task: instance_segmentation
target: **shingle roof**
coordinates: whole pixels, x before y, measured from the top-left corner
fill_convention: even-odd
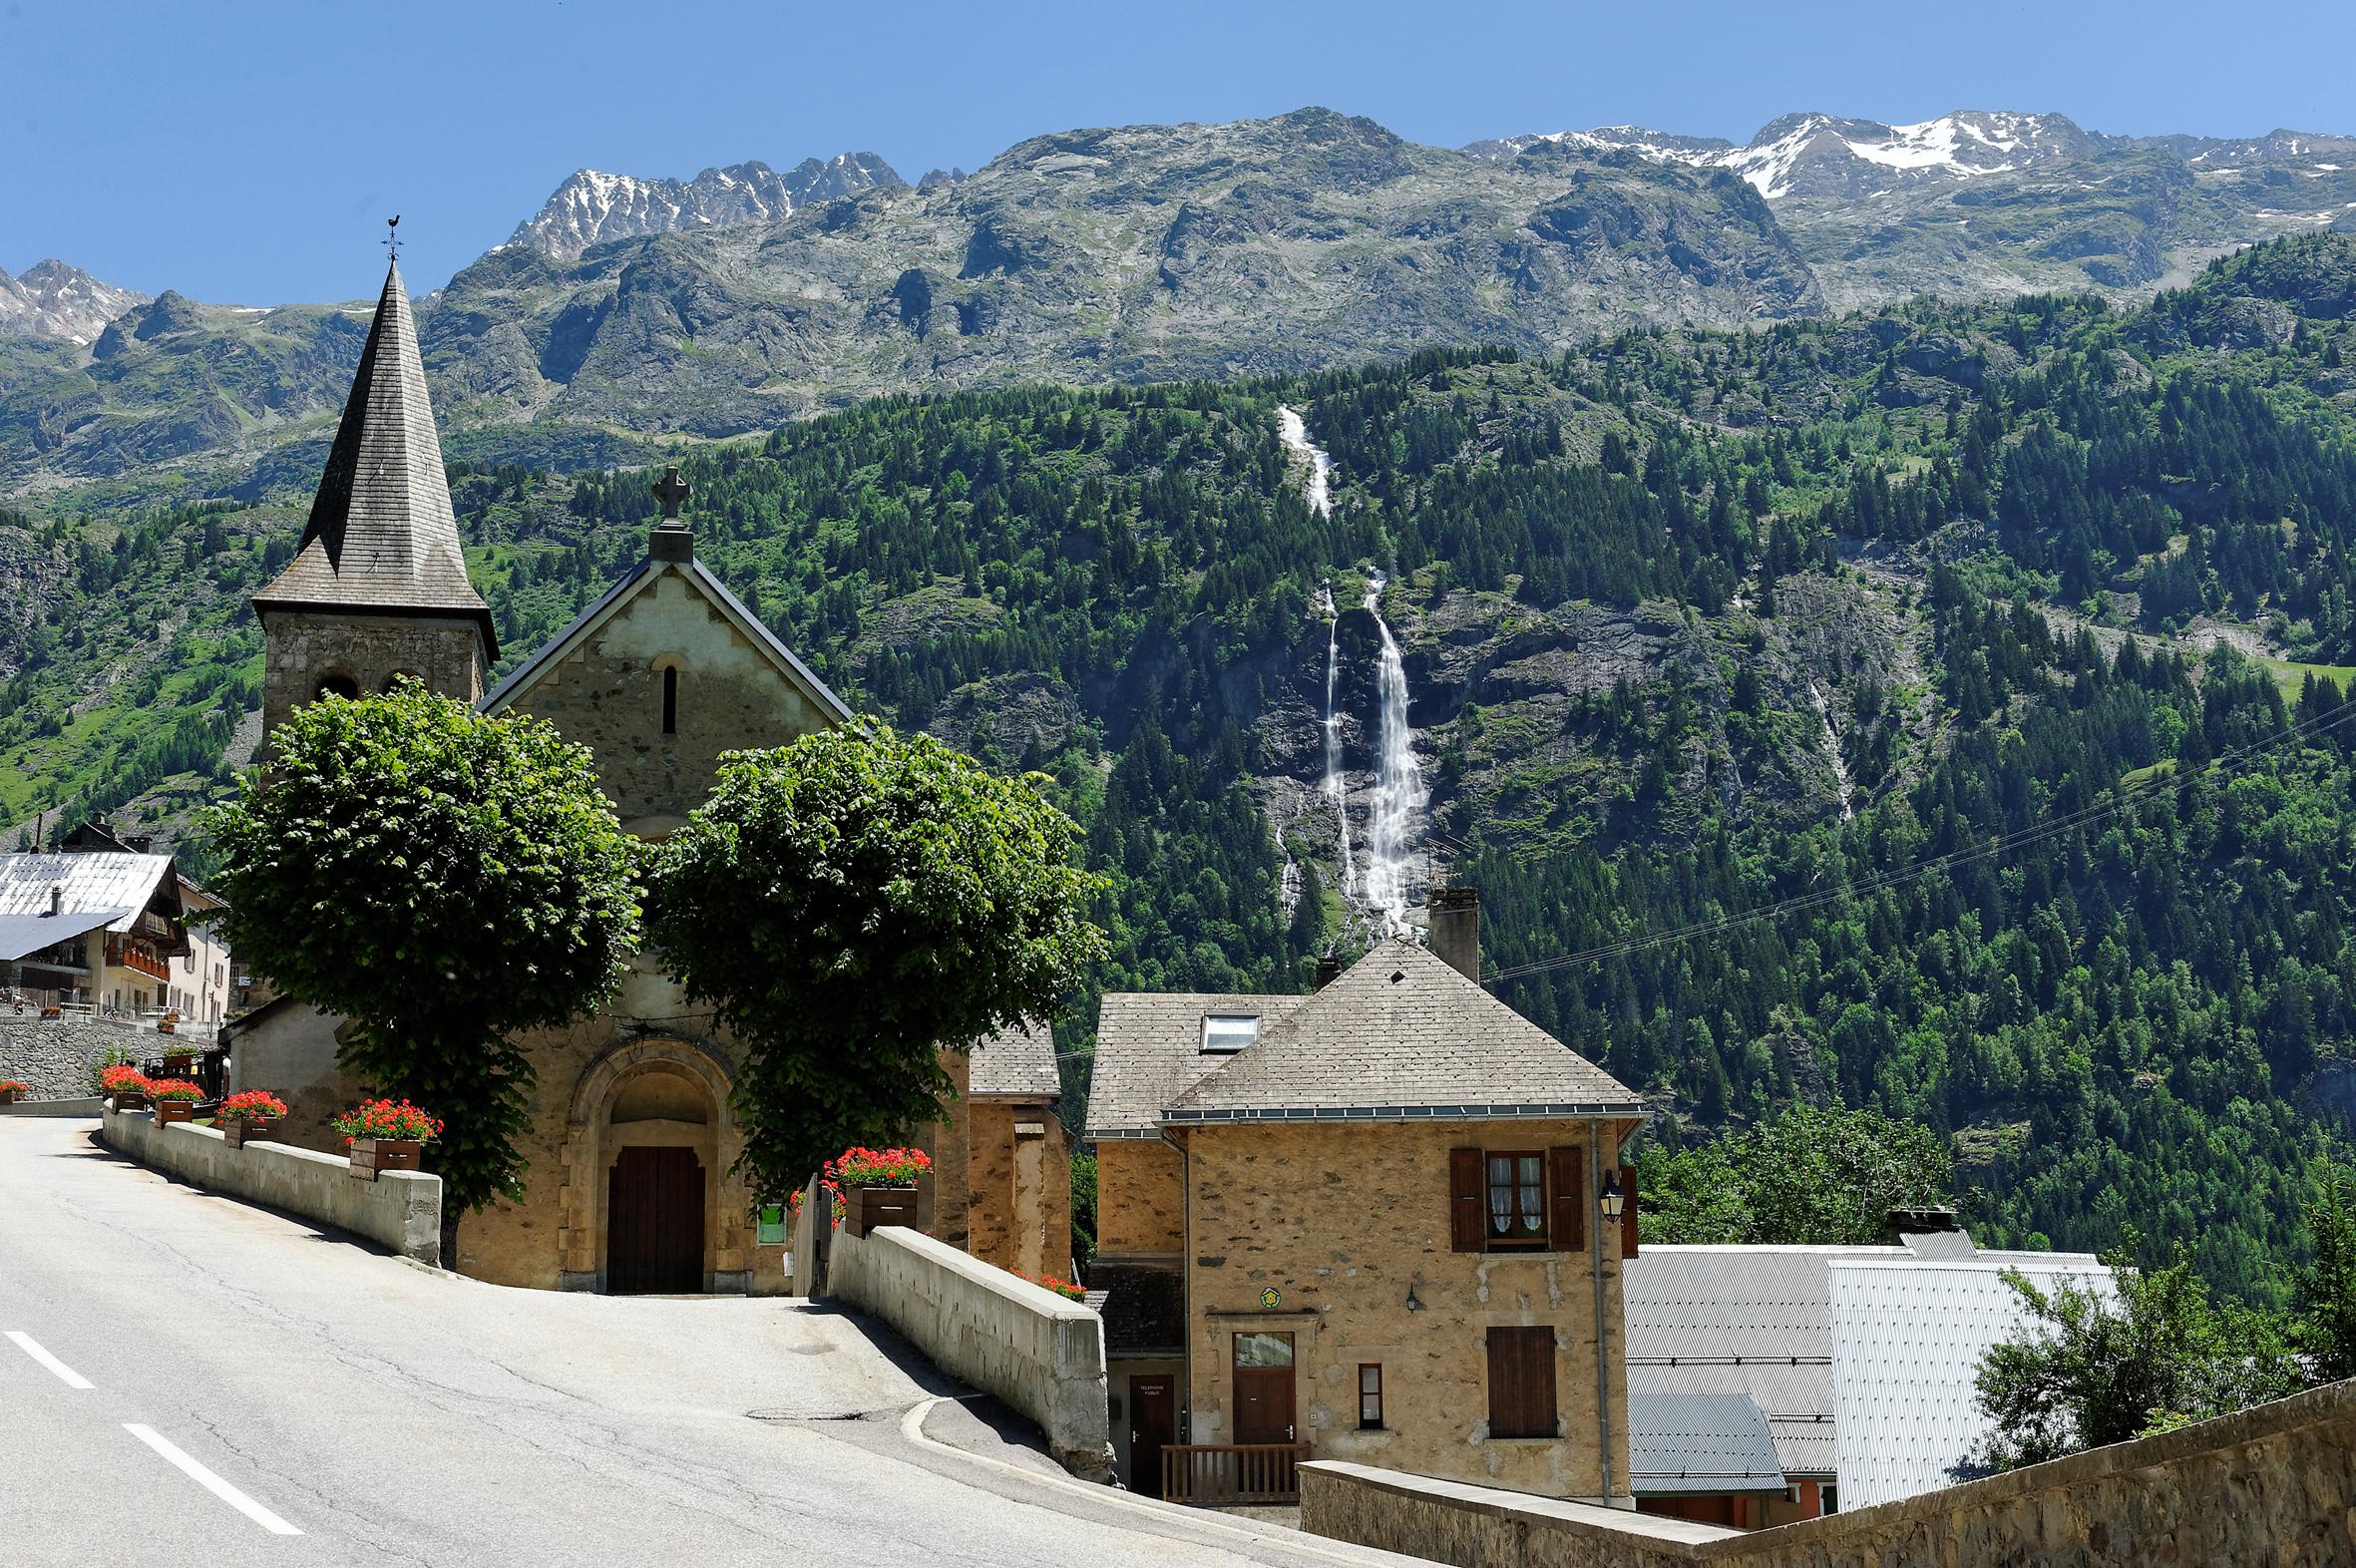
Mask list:
[[[659,562],[645,557],[494,688],[478,704],[483,712],[499,712],[552,668],[663,571],[678,572],[724,611],[737,630],[765,652],[790,681],[800,686],[838,723],[853,716],[850,707],[700,562],[691,557],[683,562]]]
[[[491,655],[496,658],[496,633],[488,607],[468,580],[410,307],[396,264],[391,266],[295,560],[252,598],[258,612],[298,606],[425,611],[464,616],[480,623]]]
[[[1003,1029],[971,1051],[968,1093],[972,1097],[1054,1101],[1061,1095],[1052,1034],[1047,1026],[1026,1022]]]
[[[1765,1415],[1751,1397],[1738,1393],[1706,1394],[1639,1393],[1632,1389],[1629,1396],[1630,1470],[1631,1490],[1640,1495],[1723,1495],[1779,1491],[1787,1484]]]
[[[1637,1094],[1411,941],[1393,939],[1377,944],[1367,956],[1284,1017],[1263,1027],[1254,1043],[1168,1103],[1161,1118],[1167,1123],[1324,1118],[1484,1117],[1643,1114]]]
[[[1097,1309],[1103,1321],[1106,1356],[1114,1358],[1181,1354],[1186,1340],[1183,1278],[1175,1269],[1099,1261],[1088,1271],[1092,1296],[1103,1291],[1103,1299]]]
[[[95,853],[19,853],[0,855],[0,916],[43,916],[49,910],[52,886],[63,886],[62,909],[68,913],[109,912],[108,930],[128,933],[166,879],[173,876],[174,862],[169,855],[99,852]]]
[[[1264,1029],[1311,999],[1305,995],[1159,992],[1108,992],[1101,996],[1085,1133],[1088,1138],[1155,1137],[1163,1109],[1202,1077],[1234,1058],[1201,1052],[1202,1022],[1206,1014],[1260,1017]]]

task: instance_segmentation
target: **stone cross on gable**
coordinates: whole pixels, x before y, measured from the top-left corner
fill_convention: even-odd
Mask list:
[[[666,465],[663,477],[652,488],[651,493],[661,506],[663,523],[667,526],[678,526],[680,506],[692,495],[692,485],[683,479],[676,465]]]

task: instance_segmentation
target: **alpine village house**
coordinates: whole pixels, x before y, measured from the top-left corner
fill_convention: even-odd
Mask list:
[[[405,675],[490,713],[532,713],[591,751],[598,779],[627,830],[655,839],[677,827],[708,793],[723,752],[779,746],[851,716],[848,707],[699,562],[680,507],[689,489],[672,470],[656,490],[663,512],[642,560],[558,635],[487,690],[500,656],[492,614],[468,579],[411,312],[396,264],[390,269],[296,557],[252,601],[265,635],[264,731],[316,696],[377,693]],[[456,1269],[498,1284],[621,1293],[784,1293],[783,1226],[762,1226],[733,1167],[743,1143],[730,1107],[732,1044],[650,961],[639,959],[616,997],[592,1016],[522,1040],[538,1073],[530,1128],[519,1141],[530,1166],[526,1195],[471,1216],[461,1230]],[[1014,1029],[948,1063],[961,1091],[942,1123],[919,1135],[937,1161],[919,1221],[936,1235],[1002,1266],[1062,1274],[1070,1258],[1067,1157],[1054,1106],[1059,1091],[1048,1034]],[[272,1088],[289,1101],[288,1140],[334,1149],[326,1117],[363,1096],[336,1068],[338,1018],[283,996],[228,1026],[232,1088]]]
[[[1298,1458],[1342,1459],[1492,1486],[1631,1505],[1620,1260],[1633,1251],[1634,1211],[1618,1151],[1645,1119],[1637,1094],[1490,995],[1476,982],[1477,902],[1460,888],[1434,898],[1431,949],[1390,938],[1309,995],[1111,993],[1103,996],[1086,1133],[1098,1153],[1098,1251],[1089,1282],[1104,1318],[1116,1463],[1130,1487],[1178,1499],[1289,1496]]]

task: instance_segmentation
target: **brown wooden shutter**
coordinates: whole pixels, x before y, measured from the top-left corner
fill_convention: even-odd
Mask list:
[[[1586,1250],[1586,1201],[1584,1187],[1586,1152],[1583,1147],[1559,1146],[1550,1150],[1551,1208],[1549,1227],[1549,1247],[1555,1252],[1582,1252]]]
[[[1484,1251],[1485,1169],[1482,1151],[1475,1148],[1456,1148],[1449,1151],[1450,1220],[1451,1251],[1477,1253]]]
[[[1624,1201],[1621,1223],[1621,1256],[1623,1260],[1636,1258],[1639,1254],[1639,1210],[1636,1167],[1623,1164],[1620,1168],[1619,1179]]]
[[[1489,1434],[1494,1437],[1551,1437],[1557,1434],[1558,1418],[1555,1385],[1555,1337],[1552,1327],[1507,1328],[1494,1326],[1487,1331]]]

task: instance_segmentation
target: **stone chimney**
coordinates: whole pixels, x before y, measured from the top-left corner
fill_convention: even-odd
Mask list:
[[[1329,954],[1321,955],[1317,961],[1313,988],[1320,991],[1343,974],[1343,964],[1337,955]]]
[[[1480,980],[1479,902],[1476,888],[1458,886],[1433,889],[1426,898],[1430,952],[1477,984]]]
[[[1909,1235],[1957,1232],[1960,1228],[1957,1213],[1951,1206],[1913,1208],[1892,1208],[1886,1211],[1885,1222],[1889,1238],[1894,1243]]]

